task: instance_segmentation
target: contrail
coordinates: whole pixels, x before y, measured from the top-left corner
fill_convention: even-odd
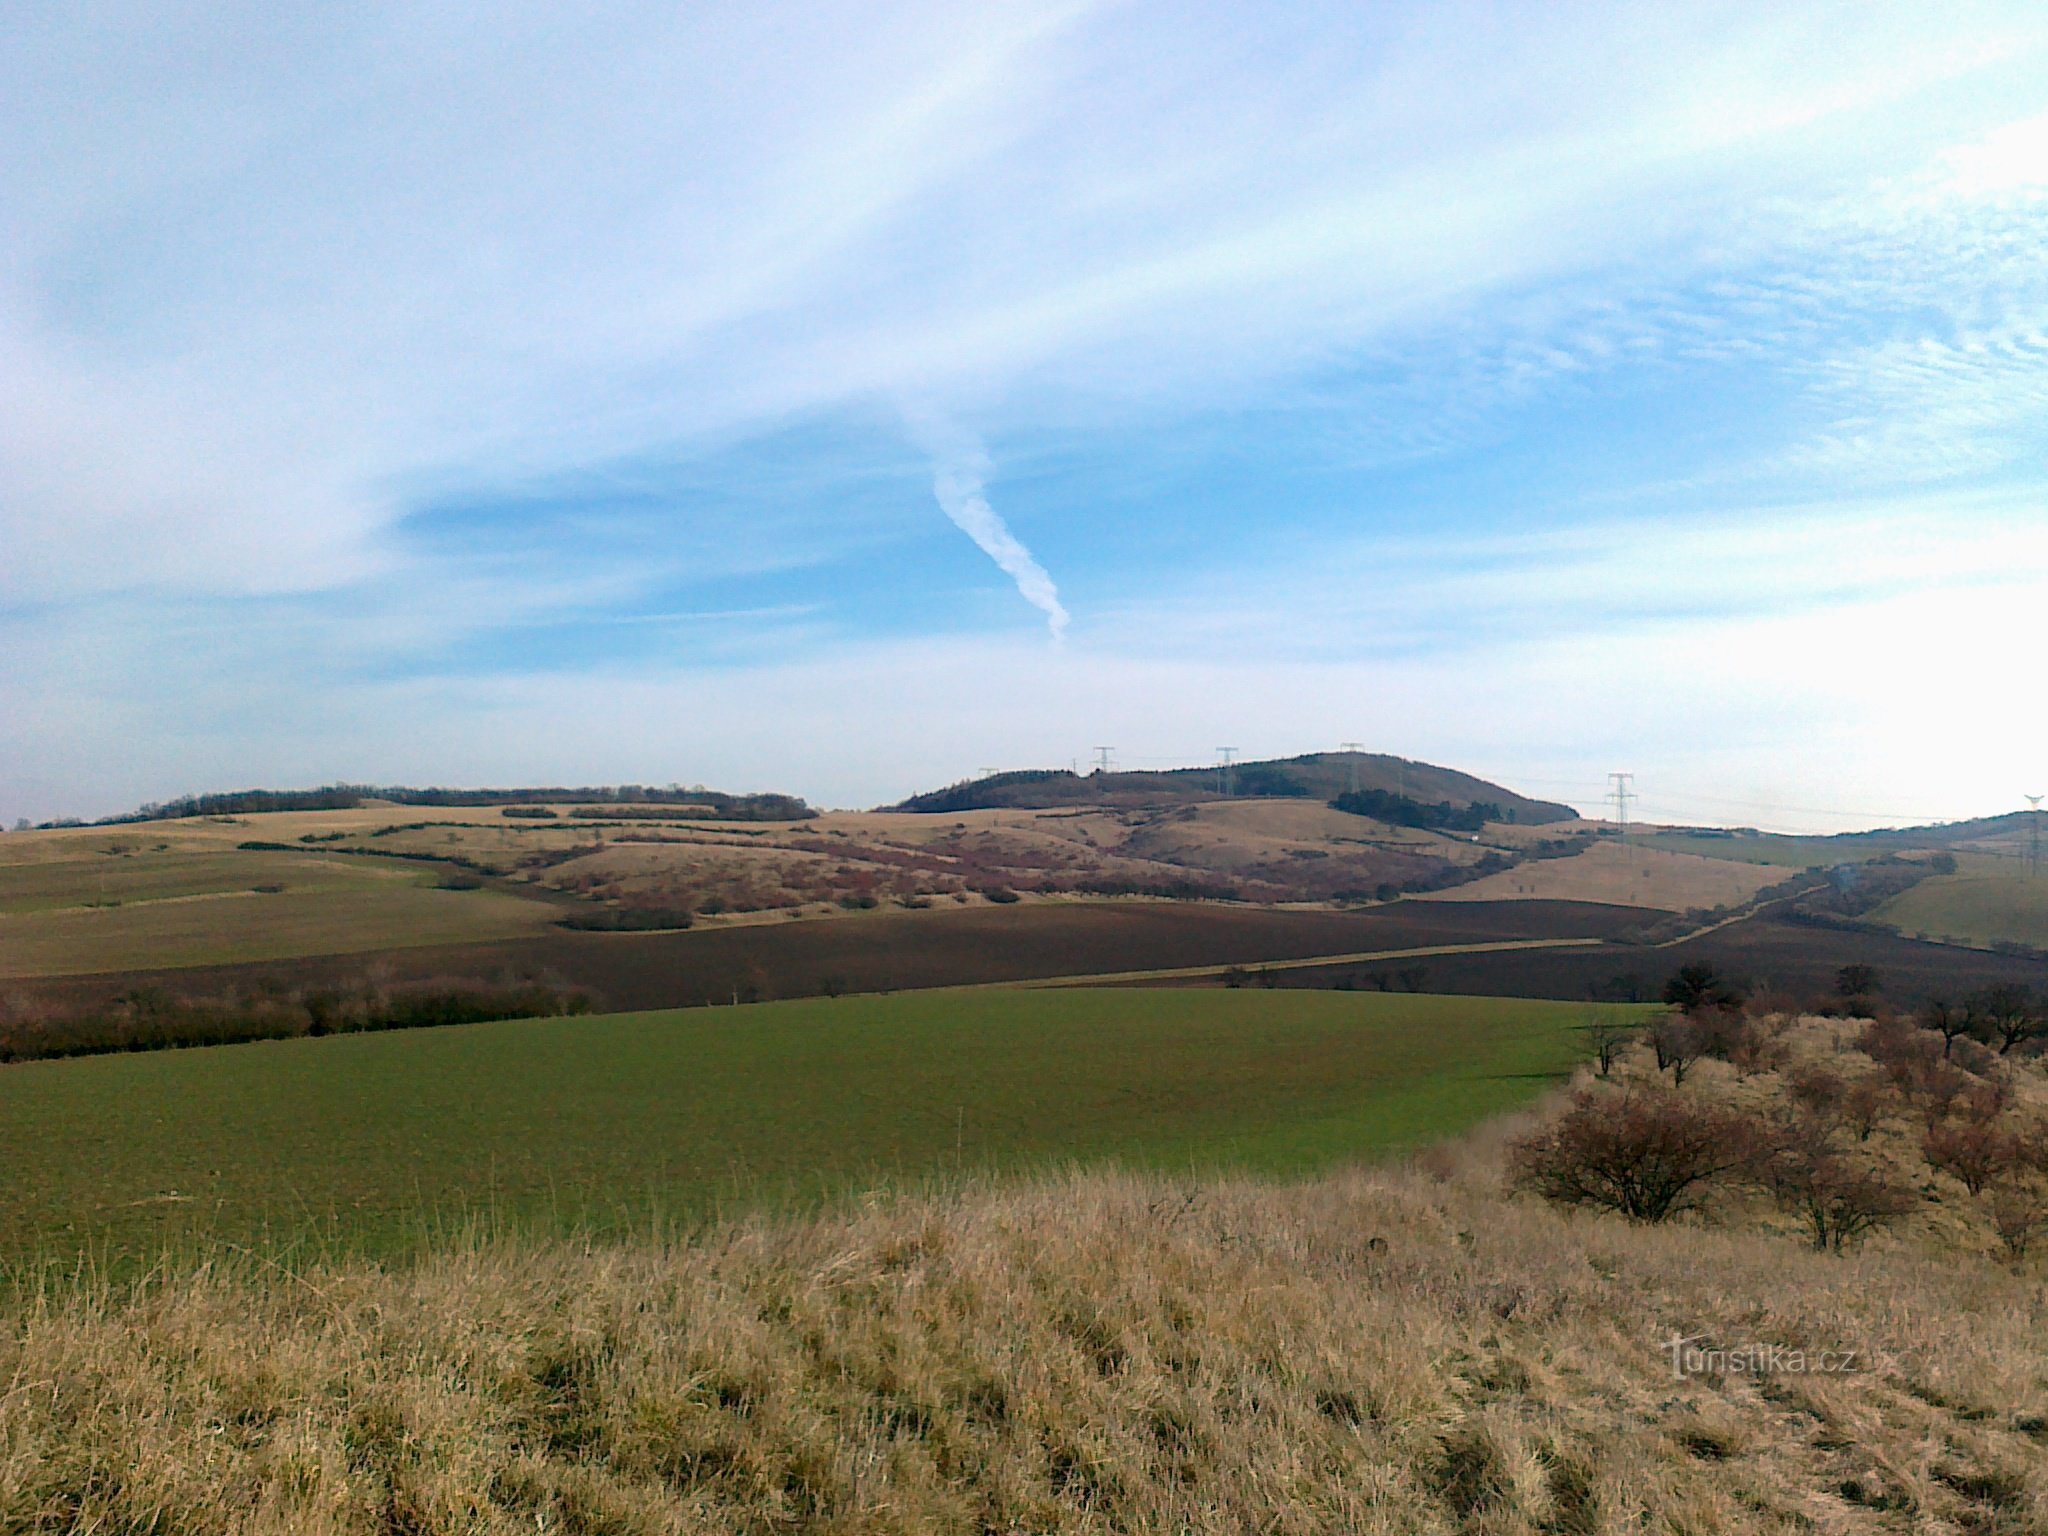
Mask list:
[[[943,441],[937,432],[920,433],[935,458],[934,493],[941,508],[1015,583],[1021,596],[1046,615],[1050,634],[1061,641],[1070,616],[1059,599],[1055,582],[989,504],[983,488],[989,467],[986,451],[972,438]]]

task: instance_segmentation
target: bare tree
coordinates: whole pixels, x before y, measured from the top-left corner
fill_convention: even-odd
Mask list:
[[[1712,1014],[1672,1013],[1657,1020],[1651,1027],[1649,1034],[1659,1070],[1671,1070],[1673,1086],[1680,1087],[1692,1065],[1704,1056],[1711,1054],[1715,1036],[1711,1024]]]
[[[1940,999],[1934,999],[1928,1004],[1921,1017],[1924,1027],[1940,1035],[1943,1042],[1942,1055],[1947,1060],[1952,1054],[1956,1039],[1971,1035],[1977,1023],[1971,1009]]]
[[[1588,1027],[1589,1041],[1594,1052],[1598,1075],[1604,1079],[1609,1075],[1622,1050],[1635,1040],[1640,1032],[1639,1026],[1628,1020],[1600,1014]]]
[[[2046,1026],[2029,988],[2018,984],[2000,984],[1983,989],[1970,1000],[1970,1009],[1985,1032],[1985,1038],[1998,1040],[2000,1054],[2010,1054],[2014,1048],[2040,1036]]]

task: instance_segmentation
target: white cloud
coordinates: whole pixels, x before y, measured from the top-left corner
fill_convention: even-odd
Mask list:
[[[1987,574],[1979,545],[1871,507],[1873,482],[2015,471],[2043,428],[2038,162],[2047,24],[2029,7],[1561,11],[1330,6],[1156,10],[1057,3],[987,12],[914,2],[889,6],[369,8],[18,8],[0,22],[0,592],[11,756],[0,785],[42,813],[264,777],[676,777],[626,760],[685,747],[625,712],[630,701],[716,720],[731,738],[701,775],[870,798],[923,784],[909,759],[941,715],[965,766],[1096,735],[1213,738],[1206,712],[1236,687],[1277,751],[1328,714],[1323,688],[1386,700],[1385,744],[1510,769],[1541,723],[1528,700],[1581,695],[1563,676],[1668,589],[1700,595],[1646,653],[1694,670],[1721,702],[1807,697],[1742,647],[1813,634],[1760,628],[1774,606],[1862,616],[1954,601]],[[677,514],[674,561],[569,570],[457,562],[400,527],[431,496],[556,480],[629,455],[702,453],[815,412],[908,400],[989,435],[1049,419],[1169,438],[1177,411],[1288,398],[1321,369],[1365,356],[1399,379],[1351,424],[1359,456],[1439,453],[1497,408],[1634,359],[1777,369],[1809,390],[1795,448],[1763,463],[1807,476],[1817,504],[1788,532],[1663,523],[1630,552],[1604,526],[1513,544],[1374,549],[1348,564],[1272,531],[1291,568],[1141,585],[1116,611],[1078,610],[1065,653],[976,651],[957,667],[868,647],[857,666],[901,669],[866,687],[855,663],[821,657],[702,676],[606,676],[617,703],[583,697],[597,681],[421,679],[440,649],[503,624],[602,612],[683,569],[750,570],[849,545],[836,511],[791,494],[770,513]],[[1061,631],[1061,591],[995,512],[972,448],[941,458],[940,501]],[[858,726],[868,764],[839,771],[761,713],[763,701]],[[1384,658],[1339,665],[1300,641],[1312,619]],[[1241,665],[1166,653],[1257,644]],[[788,636],[823,645],[810,615],[790,614]],[[1453,639],[1456,661],[1397,654]],[[1489,747],[1488,708],[1520,724]],[[1646,706],[1646,732],[1685,724]]]
[[[370,560],[409,480],[471,466],[544,472],[878,391],[986,401],[1035,372],[1082,387],[1168,396],[1286,370],[1392,325],[1453,312],[1482,293],[1723,230],[1760,187],[1854,177],[1862,160],[1813,125],[1888,108],[2040,40],[2009,21],[1929,32],[1899,12],[1844,28],[1765,13],[1724,23],[1638,15],[1482,22],[1459,13],[1276,12],[1263,35],[1218,19],[1048,6],[988,17],[906,6],[610,12],[573,27],[547,8],[492,13],[188,14],[18,29],[0,122],[13,234],[0,258],[0,391],[31,415],[0,452],[5,534],[35,555],[7,567],[14,593],[125,585],[290,587],[347,577]]]

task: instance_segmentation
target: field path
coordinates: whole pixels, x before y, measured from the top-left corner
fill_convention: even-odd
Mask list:
[[[1234,962],[1170,968],[1027,979],[982,984],[991,987],[1024,989],[1112,985],[1120,983],[1216,976],[1230,970],[1289,970],[1414,958],[1545,949],[1602,947],[1607,941],[1595,938],[1541,938],[1537,939],[1480,942],[1325,955],[1256,962]]]

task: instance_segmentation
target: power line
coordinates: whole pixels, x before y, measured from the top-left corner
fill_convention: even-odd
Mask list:
[[[1666,791],[1660,794],[1660,801],[1678,805],[1696,804],[1722,806],[1748,810],[1823,816],[1837,819],[1901,824],[1936,825],[1959,818],[1918,812],[1814,807],[1763,802],[1708,794]],[[1518,786],[1591,795],[1594,791],[1592,780],[1545,778],[1516,773],[1509,775]],[[1612,799],[1611,781],[1610,786],[1600,799]]]
[[[1234,772],[1233,759],[1240,749],[1236,747],[1220,747],[1215,748],[1221,759],[1218,769],[1221,793],[1227,798],[1234,797]]]
[[[1096,772],[1105,773],[1112,771],[1113,765],[1112,759],[1115,748],[1111,746],[1096,746],[1092,748],[1096,758]]]

